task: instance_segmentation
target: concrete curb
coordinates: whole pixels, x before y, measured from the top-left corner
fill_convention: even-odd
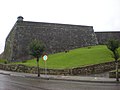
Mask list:
[[[7,75],[11,75],[8,73],[1,73],[0,71],[0,74]]]
[[[38,79],[51,80],[55,80],[68,81],[81,82],[95,83],[120,83],[120,82],[117,82],[113,80],[112,81],[108,80],[110,81],[105,80],[107,81],[103,80],[105,81],[100,80],[96,80],[90,79],[92,80],[88,79],[90,80],[84,79],[86,80],[80,79],[76,79],[68,78],[56,77],[52,76],[54,77],[47,77],[49,76],[45,77],[41,76],[42,77],[33,76],[29,74],[27,75],[23,74],[25,75],[19,74],[21,73],[17,74],[16,72],[10,72],[12,73],[8,72],[0,72],[0,74],[12,76],[19,77],[31,78]]]
[[[60,78],[48,77],[36,77],[28,76],[24,76],[27,78],[42,79],[47,80],[54,80],[67,81],[71,81],[78,82],[82,82],[95,83],[120,83],[120,82],[112,81],[103,81],[95,80],[97,81],[93,80],[79,80],[71,79],[67,79],[63,78],[65,79]]]

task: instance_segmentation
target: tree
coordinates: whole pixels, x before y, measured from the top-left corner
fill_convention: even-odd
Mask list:
[[[38,77],[40,77],[39,63],[39,58],[42,56],[45,49],[44,44],[38,40],[33,40],[30,44],[29,48],[30,52],[30,55],[34,56],[37,60],[37,64],[38,72]]]
[[[113,55],[114,60],[115,58],[116,70],[116,81],[119,81],[118,70],[118,60],[120,56],[118,52],[119,45],[119,41],[117,40],[109,40],[107,44],[107,48],[112,51]]]

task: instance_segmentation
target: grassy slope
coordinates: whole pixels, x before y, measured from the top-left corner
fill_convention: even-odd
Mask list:
[[[55,68],[60,69],[67,68],[71,68],[83,66],[95,64],[106,62],[111,61],[114,59],[112,58],[111,57],[111,53],[107,48],[107,47],[103,45],[98,45],[100,46],[92,46],[89,50],[88,47],[76,49],[72,50],[67,53],[64,52],[51,55],[48,56],[48,59],[46,63],[47,64],[47,68]],[[29,66],[36,66],[36,59],[32,59],[34,60],[30,60],[25,63],[21,63]],[[40,61],[40,67],[44,67],[44,62],[41,58]]]

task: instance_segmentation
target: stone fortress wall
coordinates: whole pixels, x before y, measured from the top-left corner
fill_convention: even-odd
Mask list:
[[[105,32],[95,32],[97,39],[100,45],[101,44],[105,44],[109,41],[108,40],[112,39],[119,40],[120,43],[120,31],[107,31]]]
[[[98,44],[97,39],[92,26],[73,25],[65,24],[48,23],[38,22],[23,21],[23,17],[18,17],[18,19],[11,31],[6,40],[5,48],[4,53],[4,57],[9,61],[19,61],[29,59],[31,58],[29,54],[29,52],[28,47],[31,41],[35,39],[41,40],[45,45],[47,54],[52,53],[61,52],[67,50],[69,50],[81,47],[89,46]]]
[[[51,23],[37,22],[23,21],[23,17],[18,17],[18,19],[11,31],[6,39],[5,47],[3,55],[3,57],[9,61],[19,61],[29,59],[31,59],[31,57],[29,54],[29,52],[28,47],[31,41],[35,39],[41,40],[45,45],[47,54],[51,54],[53,53],[65,51],[81,47],[89,46],[93,45],[102,44],[106,44],[106,42],[110,39],[118,39],[120,42],[120,33],[119,31],[115,32],[94,32],[93,27],[91,26],[76,25],[64,24]]]

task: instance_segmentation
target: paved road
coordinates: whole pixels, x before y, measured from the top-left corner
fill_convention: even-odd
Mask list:
[[[66,81],[52,80],[48,80],[33,78],[29,78],[14,76],[4,75],[0,74],[0,90],[120,90],[120,84],[114,83],[92,83],[88,82],[90,83],[80,82]]]

